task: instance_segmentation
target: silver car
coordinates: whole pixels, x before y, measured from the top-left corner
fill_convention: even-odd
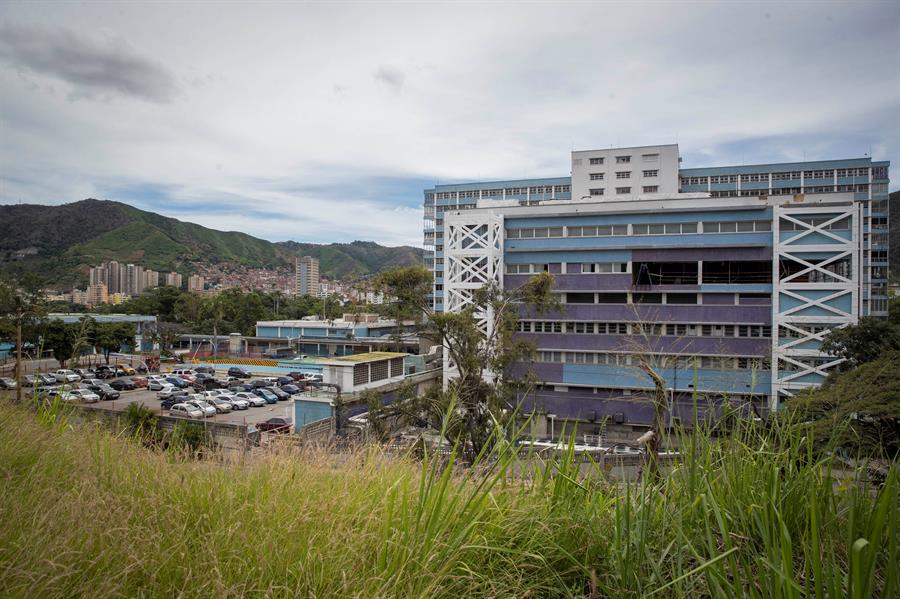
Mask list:
[[[206,417],[212,417],[216,415],[217,411],[215,407],[209,404],[202,400],[195,399],[184,402],[185,404],[193,406],[201,410]]]
[[[203,419],[205,413],[195,406],[183,403],[179,403],[172,406],[169,411],[171,416],[179,416],[194,419]]]
[[[266,405],[265,399],[251,393],[245,392],[240,392],[235,394],[235,398],[247,401],[250,406],[255,407],[262,407]]]

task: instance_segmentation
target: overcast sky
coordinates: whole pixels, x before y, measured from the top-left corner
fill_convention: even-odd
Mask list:
[[[713,2],[376,4],[372,3],[177,3],[0,2],[0,203],[65,203],[89,197],[117,200],[218,229],[242,230],[267,239],[324,242],[366,239],[392,245],[421,245],[422,188],[443,182],[568,175],[571,149],[679,142],[684,167],[871,156],[892,161],[892,191],[900,181],[900,2]]]

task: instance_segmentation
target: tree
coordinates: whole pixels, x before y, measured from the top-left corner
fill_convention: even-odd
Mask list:
[[[412,315],[425,322],[420,334],[442,345],[456,375],[450,382],[446,393],[435,392],[442,401],[428,403],[442,409],[454,404],[453,420],[447,428],[450,435],[460,438],[471,452],[477,456],[492,438],[495,423],[504,423],[518,411],[518,398],[532,383],[531,376],[523,375],[520,366],[534,356],[534,344],[515,336],[520,311],[525,310],[541,312],[558,307],[552,288],[554,279],[548,272],[535,275],[519,288],[507,291],[495,283],[490,283],[473,292],[471,305],[457,312],[434,313],[426,296],[431,291],[431,273],[422,266],[390,269],[375,279],[376,287],[399,304],[395,313]]]
[[[97,323],[93,339],[95,349],[104,355],[106,364],[109,364],[111,353],[120,351],[123,345],[134,344],[134,339],[136,332],[134,324],[121,322],[123,323]]]
[[[66,324],[61,320],[57,319],[52,319],[45,324],[43,328],[43,347],[53,352],[53,355],[59,364],[60,368],[65,368],[68,360],[73,357],[77,351],[79,346],[78,332],[76,325]]]
[[[0,323],[4,322],[11,326],[15,334],[16,352],[15,377],[17,383],[16,388],[16,401],[21,403],[22,395],[22,380],[23,370],[22,365],[23,327],[30,322],[39,319],[45,312],[45,300],[41,287],[41,281],[35,274],[27,273],[17,280],[0,281]]]
[[[860,318],[858,325],[852,325],[832,330],[825,336],[821,346],[823,352],[845,359],[839,370],[846,370],[877,359],[883,355],[892,351],[900,350],[900,330],[889,322],[883,319],[871,317]]]
[[[155,329],[148,335],[151,341],[159,346],[161,355],[165,357],[170,357],[174,355],[173,348],[179,342],[179,337],[184,331],[184,327],[177,323],[159,321]]]
[[[837,448],[862,456],[895,459],[900,457],[900,352],[893,351],[850,371],[837,373],[829,377],[821,388],[804,392],[790,399],[782,416],[789,422],[803,422],[812,429],[814,446],[819,451],[828,452]]]

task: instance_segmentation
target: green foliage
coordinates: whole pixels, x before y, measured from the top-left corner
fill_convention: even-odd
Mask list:
[[[809,422],[817,450],[827,452],[838,447],[853,456],[886,457],[893,459],[900,457],[900,350],[863,364],[856,369],[830,376],[822,387],[799,395],[786,402],[786,413],[791,420]]]
[[[900,591],[900,471],[895,464],[881,489],[868,485],[864,470],[841,469],[832,459],[810,459],[806,438],[787,425],[765,432],[746,422],[728,442],[711,442],[702,434],[686,438],[681,462],[667,473],[660,486],[610,483],[599,464],[580,463],[571,446],[546,459],[505,442],[505,434],[496,431],[492,454],[483,456],[477,468],[457,470],[455,453],[438,460],[427,452],[421,464],[371,451],[349,456],[312,451],[241,460],[178,460],[96,429],[55,430],[38,425],[27,410],[4,408],[0,413],[0,516],[0,595],[7,597],[450,597],[660,597],[689,598],[896,597]]]
[[[845,359],[847,361],[841,366],[845,369],[872,361],[889,352],[900,350],[900,329],[884,319],[872,317],[865,317],[860,319],[858,324],[832,330],[825,337],[822,343],[822,351]]]
[[[203,425],[192,422],[177,422],[168,438],[168,446],[170,451],[179,452],[186,451],[192,454],[196,454],[213,447],[213,441],[211,435]]]
[[[157,415],[149,408],[140,403],[131,403],[126,407],[125,416],[129,433],[133,436],[149,443],[153,443],[158,442],[161,438],[160,430],[157,425]]]

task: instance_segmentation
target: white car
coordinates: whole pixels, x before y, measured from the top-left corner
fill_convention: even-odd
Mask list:
[[[216,397],[208,398],[204,401],[216,408],[217,413],[230,413],[234,407],[232,403],[222,398]]]
[[[236,397],[234,393],[223,389],[204,392],[210,396],[208,397],[223,400],[229,403],[233,406],[233,410],[242,410],[249,409],[250,404],[247,400]]]
[[[206,417],[212,417],[216,415],[217,411],[215,407],[202,400],[194,399],[183,402],[186,404],[193,406],[202,411]]]
[[[100,396],[86,389],[74,389],[61,394],[60,397],[63,401],[81,401],[87,403],[95,403],[100,401]]]
[[[53,375],[57,382],[62,383],[75,383],[81,380],[81,377],[71,370],[67,369],[58,369]]]
[[[254,394],[246,392],[240,392],[235,394],[235,398],[242,400],[247,401],[250,406],[255,407],[262,407],[266,405],[266,403],[264,399]]]
[[[172,406],[169,411],[171,416],[179,416],[194,419],[203,419],[205,413],[195,406],[183,403],[179,403]]]

